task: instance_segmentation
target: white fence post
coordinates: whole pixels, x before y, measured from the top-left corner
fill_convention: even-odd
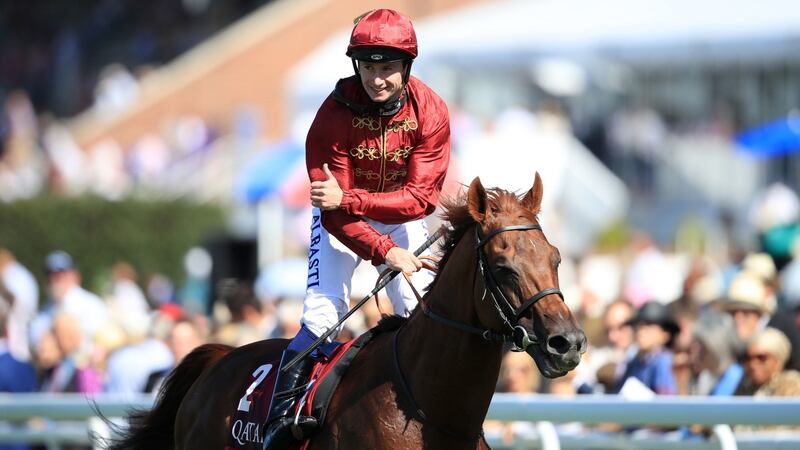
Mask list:
[[[541,421],[536,424],[536,428],[539,434],[542,444],[542,450],[561,450],[559,438],[555,425],[551,422],[547,421]]]
[[[735,436],[732,429],[729,425],[725,424],[718,424],[713,427],[713,433],[719,441],[721,450],[739,450],[736,442]]]

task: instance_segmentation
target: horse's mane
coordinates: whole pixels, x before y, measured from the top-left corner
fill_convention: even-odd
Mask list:
[[[378,323],[373,329],[373,332],[376,334],[392,331],[399,328],[404,325],[408,318],[399,315],[391,314],[392,315],[384,314]]]
[[[434,279],[426,290],[430,291],[434,287],[456,247],[466,232],[477,221],[470,215],[467,194],[465,190],[455,197],[442,199],[442,204],[443,211],[440,215],[441,219],[450,224],[450,229],[445,233],[444,242],[440,250],[440,261],[438,265],[439,269]],[[514,193],[498,188],[487,189],[487,208],[495,214],[507,211],[515,211],[520,209],[520,198]],[[531,219],[535,220],[535,213],[528,212],[532,215]]]

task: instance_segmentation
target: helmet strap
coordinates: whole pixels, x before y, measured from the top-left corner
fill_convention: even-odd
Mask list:
[[[404,89],[407,84],[410,78],[411,67],[413,63],[413,59],[408,59],[404,60],[404,70],[403,79]]]

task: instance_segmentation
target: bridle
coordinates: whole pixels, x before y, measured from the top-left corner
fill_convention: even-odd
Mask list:
[[[539,343],[535,334],[529,333],[519,322],[520,318],[534,305],[543,298],[553,294],[557,295],[563,300],[563,293],[557,288],[548,288],[541,290],[527,299],[516,310],[503,293],[490,267],[484,247],[493,237],[505,232],[513,231],[542,230],[541,226],[537,224],[527,224],[506,226],[491,231],[481,239],[480,228],[476,223],[475,230],[476,248],[478,263],[478,268],[482,276],[486,290],[484,294],[484,299],[488,291],[494,307],[505,328],[505,332],[500,332],[489,329],[481,329],[465,323],[452,320],[435,313],[430,308],[424,301],[419,301],[424,314],[432,319],[460,330],[479,335],[487,340],[510,342],[514,345],[512,351],[524,351],[531,345]]]
[[[511,351],[523,352],[531,345],[537,344],[538,340],[535,334],[530,334],[518,321],[526,311],[544,297],[554,294],[564,300],[562,292],[557,288],[548,288],[541,290],[524,301],[519,308],[514,308],[503,293],[491,270],[484,247],[491,239],[501,233],[512,231],[543,230],[539,224],[512,225],[493,230],[484,237],[480,237],[480,227],[476,224],[475,228],[476,250],[478,258],[478,268],[483,278],[485,289],[483,299],[488,291],[494,306],[507,331],[501,332],[475,327],[469,324],[447,318],[433,312],[417,291],[406,274],[404,275],[416,297],[423,312],[427,317],[444,324],[481,337],[488,341],[511,342],[514,346]],[[403,327],[396,331],[393,340],[393,356],[394,368],[401,386],[415,413],[422,422],[432,422],[427,416],[416,401],[400,366],[398,340]],[[473,440],[482,435],[482,431],[476,436],[465,436],[441,425],[432,423],[434,427],[444,434],[463,440]]]

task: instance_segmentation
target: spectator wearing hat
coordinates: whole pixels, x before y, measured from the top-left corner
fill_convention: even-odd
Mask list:
[[[755,397],[795,397],[800,396],[800,372],[791,369],[787,369],[785,365],[791,351],[791,345],[788,338],[780,331],[774,328],[768,327],[754,335],[748,346],[744,359],[745,376],[736,391],[736,395],[751,395]],[[740,432],[767,431],[771,432],[782,431],[798,431],[798,426],[747,426],[739,425],[733,430]]]
[[[786,336],[780,331],[774,328],[769,327],[756,334],[748,345],[744,360],[745,376],[736,391],[736,395],[773,396],[800,396],[800,372],[785,367],[791,351],[791,344]]]
[[[673,395],[677,393],[677,388],[672,369],[672,361],[673,357],[670,347],[679,329],[667,306],[657,302],[652,301],[642,305],[630,322],[634,327],[636,344],[638,348],[636,356],[627,363],[623,375],[618,382],[617,389],[618,392],[629,378],[635,378],[652,391],[660,395]]]
[[[731,283],[727,297],[719,303],[721,309],[733,316],[738,336],[743,342],[748,343],[759,332],[770,326],[779,330],[790,340],[791,346],[787,367],[797,370],[800,369],[800,332],[791,314],[775,314],[775,296],[765,283],[762,277],[751,271],[745,270],[735,276]]]
[[[109,314],[105,304],[98,296],[82,287],[80,274],[71,256],[63,251],[54,251],[45,258],[45,268],[50,302],[36,319],[36,323],[32,325],[32,332],[33,336],[40,335],[52,326],[54,317],[59,314],[64,313],[78,318],[83,338],[83,344],[88,346],[92,341],[95,332],[105,325],[109,319]]]

